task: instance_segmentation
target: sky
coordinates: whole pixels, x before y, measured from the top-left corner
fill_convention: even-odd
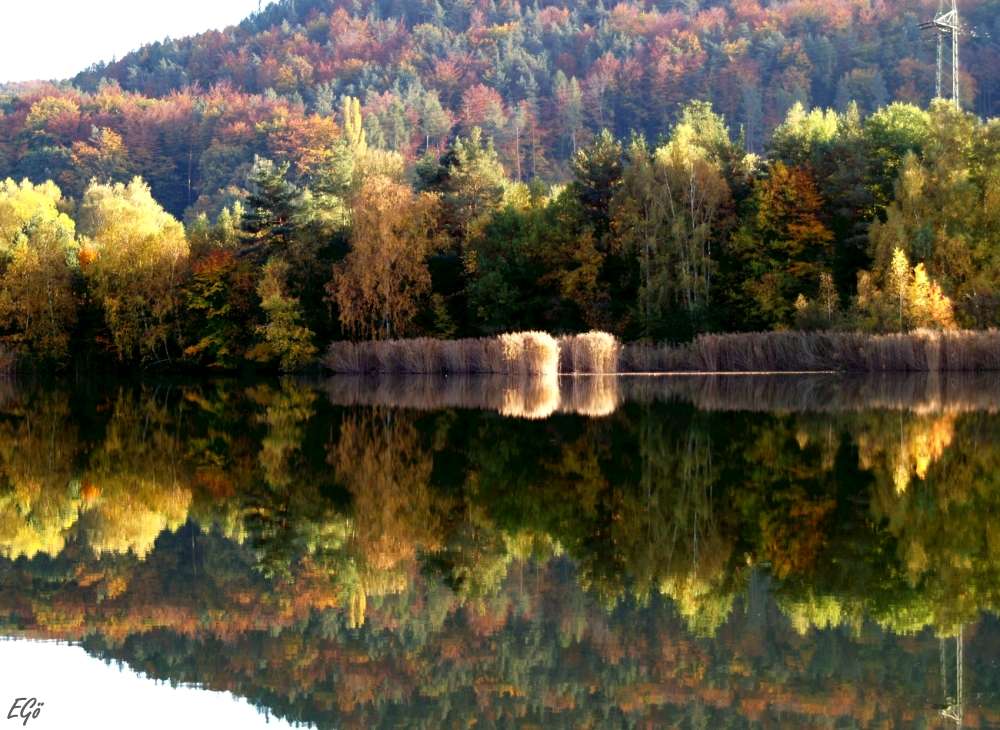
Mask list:
[[[258,8],[258,0],[0,0],[0,82],[68,78],[96,62],[120,57],[144,44],[169,37],[178,38],[210,29],[220,29],[237,23]]]
[[[121,669],[88,655],[82,647],[46,642],[0,640],[0,723],[11,730],[63,730],[67,728],[99,728],[103,730],[175,730],[179,728],[227,728],[279,730],[292,727],[289,723],[266,717],[246,701],[227,692],[215,692],[189,687],[173,688],[132,672],[127,666]],[[37,718],[29,719],[27,725],[6,719],[18,698],[34,698],[42,704]]]

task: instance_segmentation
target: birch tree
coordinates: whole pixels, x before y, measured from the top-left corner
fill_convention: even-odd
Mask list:
[[[336,267],[328,289],[332,300],[338,305],[341,325],[350,334],[363,338],[382,339],[404,334],[419,310],[422,301],[430,291],[431,281],[427,258],[437,244],[438,197],[429,193],[416,194],[408,187],[383,176],[371,176],[364,181],[354,203],[354,223],[350,241],[351,251]]]

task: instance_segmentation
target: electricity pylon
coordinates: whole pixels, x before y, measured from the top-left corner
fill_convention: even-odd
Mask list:
[[[957,0],[951,0],[951,10],[945,10],[944,0],[939,0],[938,12],[932,20],[920,24],[921,29],[931,29],[935,30],[937,45],[936,88],[936,98],[942,98],[942,79],[944,60],[944,37],[950,35],[951,45],[951,57],[952,99],[957,109],[960,109],[959,39],[960,27]]]
[[[964,635],[964,626],[960,625],[955,641],[955,693],[952,697],[949,692],[948,672],[946,666],[946,648],[945,639],[940,639],[940,653],[942,688],[944,696],[944,703],[939,711],[941,717],[955,722],[956,726],[960,728],[964,725]]]

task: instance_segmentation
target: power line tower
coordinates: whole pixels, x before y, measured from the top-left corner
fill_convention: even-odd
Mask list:
[[[959,729],[964,726],[964,717],[964,626],[960,625],[955,641],[955,695],[949,695],[948,672],[946,666],[946,656],[947,652],[945,639],[940,639],[940,653],[942,688],[945,702],[939,710],[940,716],[954,722]]]
[[[935,90],[937,98],[942,98],[943,93],[942,80],[944,60],[944,42],[945,36],[950,36],[951,54],[952,99],[956,107],[960,109],[959,39],[960,31],[960,26],[957,0],[951,0],[951,8],[947,11],[943,0],[939,0],[938,12],[932,20],[920,24],[920,29],[935,31],[937,46],[936,86]]]

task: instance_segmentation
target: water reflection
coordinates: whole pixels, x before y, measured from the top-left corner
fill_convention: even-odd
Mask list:
[[[88,651],[159,678],[233,692],[287,719],[334,727],[450,727],[476,716],[488,725],[633,726],[855,723],[888,727],[1000,724],[1000,507],[998,387],[987,377],[900,378],[584,378],[527,382],[487,379],[334,379],[318,385],[297,381],[8,388],[0,411],[0,635],[79,641]]]
[[[381,406],[420,410],[436,410],[452,408],[489,410],[511,417],[544,418],[558,412],[594,417],[608,416],[625,402],[689,402],[701,410],[780,412],[902,410],[919,414],[1000,410],[1000,373],[923,373],[885,373],[863,376],[826,373],[810,374],[745,374],[695,375],[673,374],[658,376],[571,375],[521,378],[496,375],[464,376],[333,376],[323,384],[331,404],[342,406]]]

